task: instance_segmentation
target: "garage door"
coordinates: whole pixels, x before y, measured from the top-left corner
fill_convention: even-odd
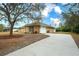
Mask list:
[[[44,27],[40,27],[40,33],[46,33],[46,28]]]

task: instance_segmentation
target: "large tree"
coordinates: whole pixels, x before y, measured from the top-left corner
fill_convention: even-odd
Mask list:
[[[41,4],[35,3],[37,4],[33,4],[33,7],[29,13],[25,13],[23,14],[28,15],[27,18],[29,18],[33,21],[39,21],[37,22],[42,21],[43,16],[42,13],[43,9],[44,11],[45,5],[46,4]]]
[[[29,17],[29,13],[37,12],[38,11],[44,9],[43,6],[43,4],[39,4],[25,3],[3,3],[1,4],[0,5],[0,20],[3,20],[8,21],[9,25],[10,23],[10,35],[13,35],[13,28],[16,22],[21,21],[22,20],[23,22],[23,18],[26,18],[24,17],[32,19],[32,17]],[[32,16],[33,16],[33,15],[32,14]]]
[[[66,27],[70,27],[71,31],[73,31],[76,25],[77,26],[79,23],[79,4],[77,3],[73,3],[65,5],[66,8],[68,8],[68,10],[65,10],[67,11],[63,13],[63,17],[65,20],[65,25]]]

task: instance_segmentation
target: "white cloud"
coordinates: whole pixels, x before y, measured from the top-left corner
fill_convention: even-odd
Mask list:
[[[59,6],[57,6],[54,8],[55,12],[56,12],[60,14],[62,13],[62,11]]]
[[[55,18],[50,18],[51,21],[55,20],[53,19]]]
[[[58,19],[54,19],[53,22],[54,20],[54,24],[59,25],[60,24],[60,20]]]
[[[44,10],[42,11],[42,15],[47,17],[48,15],[56,5],[54,4],[46,4],[46,6]]]
[[[62,5],[65,5],[69,3],[67,3],[62,3]]]
[[[44,10],[42,11],[42,15],[45,17],[49,16],[49,13],[54,9],[56,13],[61,14],[62,12],[61,8],[58,6],[55,5],[57,4],[46,4],[46,6]]]
[[[58,27],[59,26],[61,22],[60,19],[56,18],[50,18],[51,21],[53,26]]]

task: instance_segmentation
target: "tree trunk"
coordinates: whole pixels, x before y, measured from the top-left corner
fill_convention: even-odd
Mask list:
[[[14,35],[13,34],[13,26],[15,25],[11,24],[10,31],[10,36]]]

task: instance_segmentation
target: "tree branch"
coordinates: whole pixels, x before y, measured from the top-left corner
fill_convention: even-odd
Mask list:
[[[30,4],[27,9],[17,14],[16,18],[15,16],[14,24],[16,21],[18,16],[19,16],[25,12],[28,11],[29,7],[30,9],[31,4]]]

